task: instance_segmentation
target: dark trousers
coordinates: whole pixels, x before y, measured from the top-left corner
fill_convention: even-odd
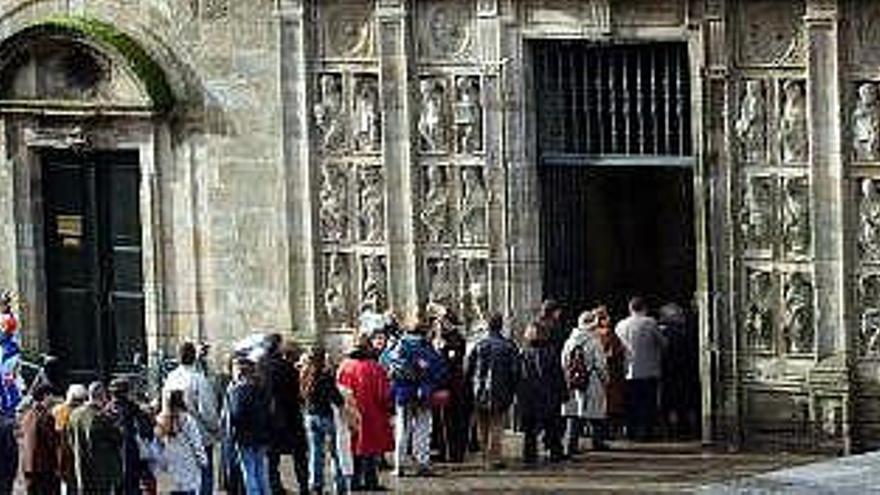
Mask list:
[[[368,491],[375,489],[379,486],[378,468],[379,456],[375,455],[354,456],[354,471],[352,483],[352,487],[358,489],[364,489]]]
[[[606,442],[608,437],[608,419],[591,419],[590,421],[592,442],[594,449],[605,449],[607,446]]]
[[[56,495],[60,493],[60,481],[58,477],[52,473],[46,474],[31,474],[25,475],[25,483],[28,495]]]
[[[441,460],[453,462],[463,462],[468,443],[469,419],[466,409],[457,401],[453,401],[446,407],[433,409],[432,443],[439,453]]]
[[[653,436],[653,431],[657,415],[657,378],[646,378],[644,379],[633,379],[627,381],[627,408],[628,412],[627,429],[627,434],[630,440],[649,441]]]
[[[536,462],[538,457],[537,444],[538,436],[543,433],[543,442],[546,449],[550,451],[551,461],[562,456],[562,444],[561,440],[562,428],[562,418],[558,414],[545,417],[522,417],[522,423],[524,435],[523,452],[523,458],[527,463]]]
[[[299,493],[308,493],[308,466],[307,447],[304,440],[294,447],[292,454],[295,474],[297,481]],[[273,493],[278,494],[285,494],[279,468],[281,455],[285,454],[277,449],[271,449],[268,454],[268,466],[270,486]]]

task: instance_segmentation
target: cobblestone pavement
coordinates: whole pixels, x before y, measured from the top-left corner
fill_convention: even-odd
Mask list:
[[[510,461],[506,469],[486,472],[481,470],[475,455],[464,465],[436,464],[436,477],[428,478],[407,477],[397,480],[386,472],[382,474],[383,484],[398,493],[426,494],[433,493],[546,493],[558,494],[581,493],[690,493],[700,491],[706,494],[705,487],[721,483],[819,460],[818,456],[778,453],[731,453],[704,448],[695,443],[661,444],[632,444],[612,441],[612,450],[605,452],[586,452],[569,461],[553,465],[543,464],[527,470],[518,460],[519,437],[512,436],[505,444],[506,456]],[[292,467],[287,463],[283,468],[286,474],[291,473]],[[295,485],[288,481],[288,489]]]

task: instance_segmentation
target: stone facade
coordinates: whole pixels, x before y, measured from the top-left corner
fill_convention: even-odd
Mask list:
[[[9,94],[0,111],[0,219],[0,284],[21,293],[32,345],[47,346],[37,150],[84,141],[95,147],[139,149],[142,163],[141,202],[148,343],[152,351],[169,347],[179,338],[196,337],[227,341],[252,329],[281,332],[303,340],[343,337],[364,305],[405,311],[430,300],[458,307],[468,323],[478,322],[490,308],[504,311],[521,325],[542,296],[531,48],[533,40],[572,38],[603,41],[679,41],[687,44],[690,58],[698,287],[705,436],[722,441],[798,439],[807,445],[844,449],[877,446],[880,428],[866,419],[880,414],[880,81],[879,7],[873,0],[409,0],[192,0],[9,0],[0,5],[0,40],[12,40],[35,24],[61,17],[98,19],[135,39],[164,72],[176,102],[171,111],[158,111],[143,75],[127,69],[121,53],[105,52],[115,85],[104,94]]]

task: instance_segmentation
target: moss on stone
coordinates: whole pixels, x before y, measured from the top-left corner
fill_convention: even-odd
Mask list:
[[[175,102],[174,94],[169,84],[164,70],[134,38],[110,24],[93,18],[80,16],[59,16],[42,20],[34,24],[32,28],[46,28],[69,32],[86,38],[115,51],[125,59],[129,67],[142,82],[157,111],[167,111],[171,109]]]

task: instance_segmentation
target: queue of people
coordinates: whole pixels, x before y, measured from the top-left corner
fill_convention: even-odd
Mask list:
[[[541,462],[541,442],[549,463],[577,456],[588,428],[594,450],[607,450],[612,433],[624,425],[630,439],[650,440],[657,417],[658,388],[665,369],[664,352],[673,340],[664,326],[648,315],[645,303],[637,297],[630,302],[630,315],[614,326],[604,305],[581,313],[573,330],[565,329],[561,305],[547,300],[536,318],[525,328],[521,344],[513,340],[501,314],[491,315],[481,333],[468,343],[453,312],[436,305],[400,324],[393,317],[362,317],[361,327],[336,366],[329,351],[317,345],[305,351],[277,335],[245,340],[231,354],[229,376],[224,380],[212,371],[194,343],[184,343],[178,351],[179,365],[163,382],[161,403],[150,411],[134,401],[127,380],[70,386],[63,400],[55,397],[52,386],[43,384],[30,391],[30,403],[23,413],[5,408],[0,415],[0,494],[11,493],[12,480],[19,471],[29,493],[158,494],[158,478],[164,481],[162,492],[193,495],[221,491],[249,495],[285,493],[280,470],[282,456],[291,456],[299,493],[383,491],[379,473],[390,453],[393,476],[434,476],[433,461],[462,462],[470,450],[479,449],[486,470],[506,467],[502,441],[507,424],[516,423],[523,433],[522,460],[527,467]]]

